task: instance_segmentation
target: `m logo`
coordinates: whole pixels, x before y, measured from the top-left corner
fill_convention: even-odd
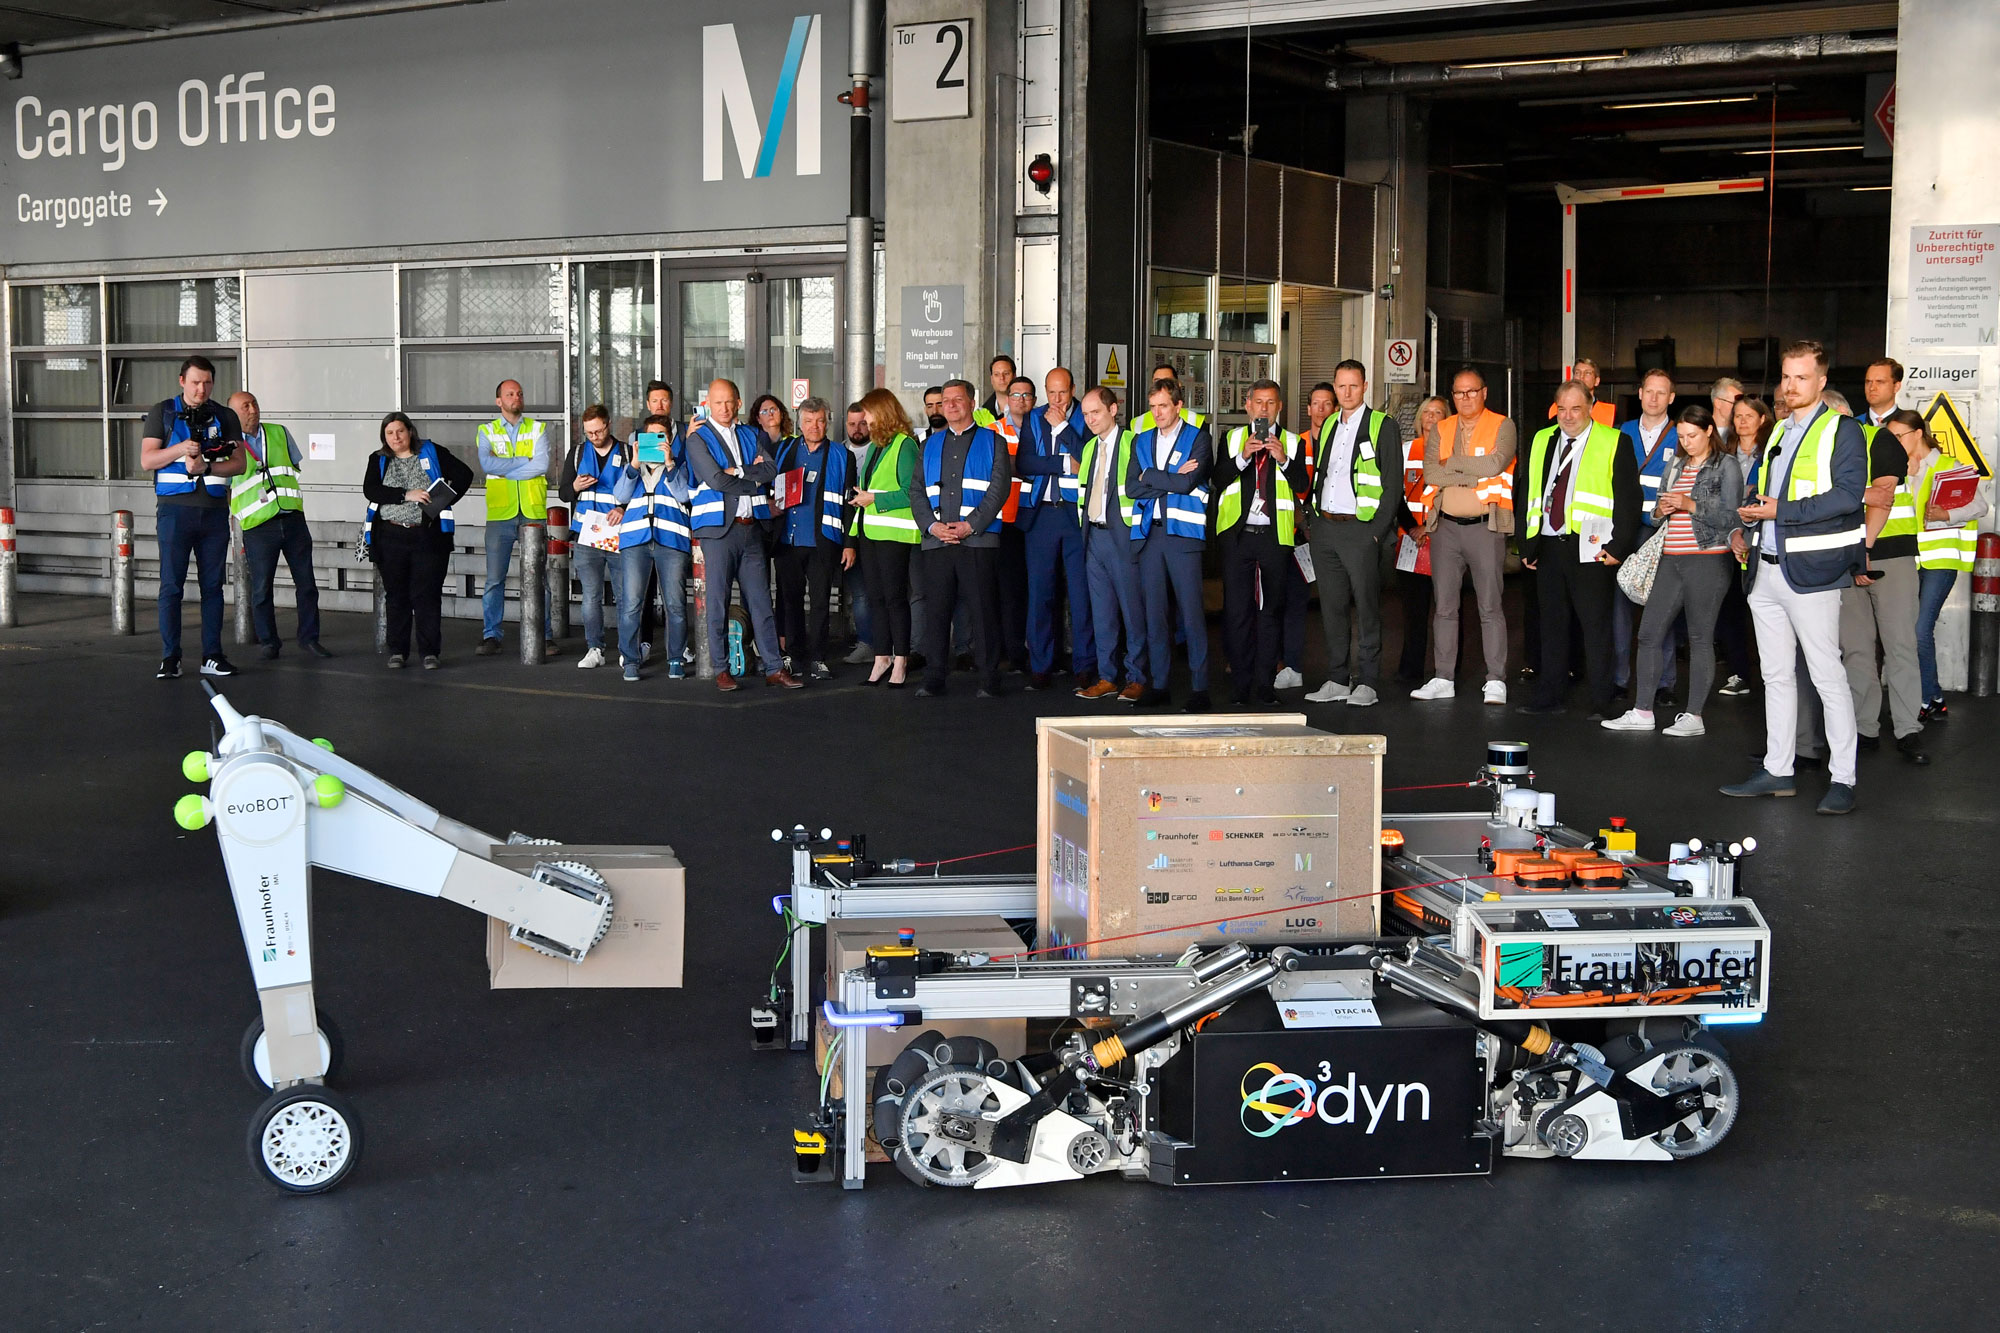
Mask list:
[[[796,104],[796,175],[821,174],[821,16],[801,15],[794,19],[767,121],[760,127],[734,24],[705,26],[702,31],[703,97],[703,180],[723,180],[725,120],[731,129],[744,178],[770,177],[786,122]]]

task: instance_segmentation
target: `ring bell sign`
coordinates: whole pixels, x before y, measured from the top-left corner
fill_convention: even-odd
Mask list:
[[[503,6],[379,16],[42,55],[27,51],[20,80],[3,84],[10,123],[0,174],[11,225],[0,231],[0,264],[74,262],[841,224],[847,210],[846,133],[825,137],[826,60],[846,53],[848,6],[810,8],[811,0],[597,0],[585,7],[554,0],[518,0]]]

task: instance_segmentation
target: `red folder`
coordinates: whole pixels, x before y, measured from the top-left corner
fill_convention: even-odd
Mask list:
[[[1976,470],[1970,466],[1960,465],[1938,471],[1934,476],[1928,504],[1948,511],[1968,505],[1975,497],[1980,478]]]

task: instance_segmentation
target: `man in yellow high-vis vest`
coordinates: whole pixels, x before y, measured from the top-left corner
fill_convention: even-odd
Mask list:
[[[1572,379],[1557,390],[1557,422],[1539,433],[1529,448],[1523,504],[1523,565],[1536,573],[1541,612],[1542,663],[1533,700],[1520,711],[1537,714],[1560,713],[1568,682],[1562,666],[1569,661],[1571,611],[1581,623],[1592,721],[1613,716],[1614,680],[1611,627],[1616,565],[1635,549],[1639,540],[1640,487],[1637,462],[1622,433],[1593,420],[1590,388]]]
[[[505,379],[495,389],[500,416],[478,428],[476,439],[480,465],[485,475],[486,523],[484,536],[486,577],[482,601],[483,625],[479,655],[499,654],[505,607],[505,584],[522,521],[545,522],[551,443],[546,424],[524,414],[524,389],[517,380]],[[543,601],[543,625],[549,625],[547,586],[539,590]],[[551,655],[558,647],[551,639],[544,646]]]
[[[231,481],[230,507],[241,529],[249,575],[253,625],[265,659],[277,659],[282,648],[274,608],[275,573],[281,556],[290,570],[295,590],[298,641],[302,650],[314,657],[329,658],[334,655],[321,645],[317,588],[312,562],[312,537],[304,515],[299,481],[303,459],[293,437],[278,423],[263,421],[257,397],[245,390],[231,395],[228,405],[238,416],[243,438],[246,469]]]

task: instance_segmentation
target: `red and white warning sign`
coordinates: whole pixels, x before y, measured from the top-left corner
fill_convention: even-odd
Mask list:
[[[1416,364],[1417,360],[1417,343],[1410,339],[1390,339],[1386,346],[1386,381],[1390,384],[1415,384],[1417,380]]]

